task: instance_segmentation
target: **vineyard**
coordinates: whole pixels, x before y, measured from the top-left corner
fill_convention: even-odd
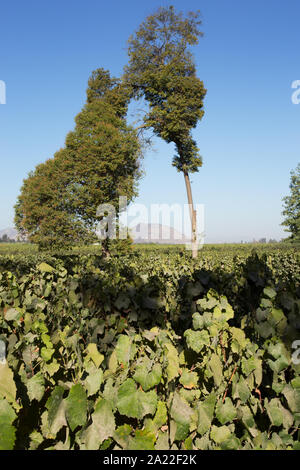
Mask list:
[[[250,247],[230,246],[204,247],[197,260],[192,260],[189,253],[178,247],[136,247],[130,255],[116,255],[104,260],[94,247],[81,254],[69,252],[52,254],[39,253],[32,247],[17,245],[9,250],[9,246],[2,246],[0,259],[0,341],[5,345],[6,357],[0,365],[0,449],[163,449],[299,449],[300,399],[300,352],[293,348],[300,331],[300,253],[296,248],[274,246],[257,246],[253,252]]]

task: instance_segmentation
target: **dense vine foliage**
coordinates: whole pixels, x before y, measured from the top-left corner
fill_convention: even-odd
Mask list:
[[[93,248],[80,255],[76,253],[39,254],[33,251],[26,256],[17,252],[0,256],[0,339],[6,350],[6,358],[0,365],[0,449],[245,449],[299,449],[300,400],[300,352],[294,346],[300,338],[300,279],[299,252],[295,249],[277,249],[270,247],[253,252],[215,247],[204,250],[196,261],[179,248],[149,249],[137,248],[131,254],[102,259]]]

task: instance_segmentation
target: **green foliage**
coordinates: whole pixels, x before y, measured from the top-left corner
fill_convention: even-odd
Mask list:
[[[286,217],[282,224],[288,228],[285,230],[291,233],[289,240],[293,242],[300,242],[300,162],[295,170],[291,172],[290,195],[284,198],[284,209],[282,214]]]
[[[124,80],[132,87],[132,96],[139,98],[144,97],[149,106],[149,111],[144,118],[144,127],[153,129],[154,133],[169,143],[175,143],[177,154],[174,158],[173,164],[179,171],[188,172],[194,172],[198,170],[202,163],[198,148],[191,135],[191,129],[196,127],[197,123],[203,116],[203,102],[206,92],[202,82],[197,78],[195,67],[189,46],[196,44],[201,33],[199,29],[201,22],[199,18],[199,12],[190,12],[185,18],[182,13],[176,13],[175,9],[171,6],[166,8],[160,7],[156,13],[147,17],[138,30],[128,41],[129,64],[125,69]]]
[[[7,362],[0,365],[0,449],[7,449],[256,449],[296,449],[299,441],[300,409],[300,367],[292,360],[293,342],[299,335],[299,262],[299,254],[284,248],[282,253],[253,254],[245,259],[211,255],[209,251],[201,260],[191,261],[176,252],[158,256],[147,252],[105,260],[95,255],[30,255],[27,264],[20,265],[0,256],[0,339],[6,343]],[[280,276],[284,259],[286,264],[286,277]]]
[[[115,207],[117,215],[119,208],[119,196],[127,197],[129,203],[137,193],[136,183],[139,176],[139,159],[141,155],[141,147],[136,131],[126,123],[126,113],[129,100],[125,87],[120,85],[118,80],[110,77],[109,73],[102,69],[96,69],[90,78],[87,93],[87,101],[81,112],[75,118],[75,129],[67,135],[64,148],[59,150],[54,157],[39,165],[24,181],[15,209],[15,221],[17,229],[32,242],[38,244],[41,249],[52,249],[90,243],[96,240],[95,231],[101,218],[97,213],[97,209],[100,204],[108,203]]]
[[[15,432],[16,432],[15,428],[12,424],[16,418],[16,414],[12,406],[8,402],[8,401],[4,399],[0,399],[0,420],[1,424],[0,431],[0,450],[12,450],[14,446],[15,440]]]

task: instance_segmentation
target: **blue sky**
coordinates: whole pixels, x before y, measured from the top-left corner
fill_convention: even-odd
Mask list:
[[[0,106],[0,229],[13,225],[13,208],[23,180],[36,165],[50,157],[63,145],[66,133],[74,127],[74,118],[84,103],[88,77],[93,70],[99,67],[109,69],[113,75],[120,75],[127,61],[126,42],[130,34],[135,31],[146,16],[161,6],[173,4],[177,10],[201,10],[204,36],[193,49],[198,75],[204,82],[207,92],[204,117],[193,134],[199,145],[203,159],[203,168],[191,177],[195,203],[205,205],[205,233],[207,242],[236,242],[264,237],[281,239],[285,234],[281,225],[282,198],[289,193],[290,171],[294,169],[300,160],[300,106],[292,103],[292,82],[300,79],[300,0],[201,0],[140,2],[136,0],[86,1],[66,0],[43,2],[33,0],[25,2],[12,0],[1,4],[0,53],[0,80],[5,81],[7,89],[7,103]],[[172,167],[173,146],[155,140],[155,151],[148,151],[143,162],[145,174],[140,183],[139,196],[136,202],[148,205],[152,203],[187,203],[183,176]]]

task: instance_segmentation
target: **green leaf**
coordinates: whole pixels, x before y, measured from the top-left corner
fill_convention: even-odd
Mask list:
[[[300,391],[299,389],[295,389],[289,384],[287,384],[284,388],[282,392],[286,399],[288,403],[288,405],[290,409],[293,413],[300,413]]]
[[[251,356],[251,357],[247,359],[244,356],[241,361],[242,371],[247,378],[256,368],[256,361],[254,356]]]
[[[192,416],[194,412],[188,403],[183,400],[181,396],[175,391],[171,407],[170,414],[177,426],[176,434],[175,436],[175,440],[182,440],[186,438],[189,431]]]
[[[114,440],[118,443],[119,446],[126,450],[128,447],[129,440],[132,430],[132,429],[128,424],[124,424],[124,425],[118,427],[115,431],[113,436]]]
[[[31,365],[33,361],[35,361],[39,356],[39,354],[36,348],[37,347],[32,344],[30,344],[26,347],[25,347],[22,353],[22,358],[25,364],[27,365]]]
[[[295,389],[300,389],[300,376],[296,377],[291,381],[292,388],[293,387]]]
[[[278,373],[282,371],[288,367],[290,363],[290,361],[287,357],[283,356],[274,361],[270,360],[267,361],[267,362],[270,367],[274,372]]]
[[[78,426],[82,426],[86,423],[87,413],[87,399],[85,391],[81,384],[76,384],[71,387],[69,394],[65,401],[66,401],[66,415],[68,423],[73,432]]]
[[[41,355],[42,359],[46,362],[50,361],[55,351],[53,348],[49,348],[43,347],[41,349]]]
[[[10,424],[6,423],[1,423],[0,430],[0,450],[13,450],[15,441],[15,437],[16,431],[15,427]]]
[[[283,419],[283,427],[287,430],[289,430],[292,426],[294,422],[294,417],[292,413],[288,410],[286,408],[282,407]]]
[[[154,433],[149,432],[145,430],[137,430],[134,437],[129,439],[129,443],[128,450],[153,450],[155,449],[154,444],[156,440],[156,437]]]
[[[6,321],[11,321],[16,320],[20,318],[22,314],[16,309],[14,308],[10,308],[5,312],[4,317]]]
[[[105,381],[105,384],[104,389],[102,394],[104,399],[108,401],[111,405],[112,409],[114,410],[116,409],[117,395],[119,384],[116,384],[114,379],[111,377]]]
[[[30,378],[26,384],[28,395],[30,401],[35,400],[39,401],[43,398],[45,389],[45,386],[43,374],[39,372]]]
[[[52,349],[53,345],[50,339],[50,336],[48,334],[44,333],[42,333],[41,336],[41,338],[44,344],[47,348]]]
[[[0,421],[1,425],[5,423],[8,424],[12,424],[13,422],[16,418],[17,417],[15,411],[6,399],[0,399]]]
[[[48,424],[50,433],[55,437],[57,433],[62,427],[67,425],[65,413],[65,409],[66,405],[63,399],[64,389],[60,386],[56,386],[53,390],[51,394],[46,403],[46,407],[48,410]]]
[[[197,406],[198,414],[198,425],[197,430],[198,432],[201,436],[205,434],[210,428],[212,420],[214,415],[214,411],[216,402],[216,395],[213,393],[211,393],[208,398],[207,398],[203,401],[198,403],[198,408]]]
[[[179,375],[179,369],[180,369],[178,352],[176,348],[170,343],[167,343],[163,346],[165,347],[167,362],[167,367],[166,369],[168,382],[170,382]]]
[[[148,392],[144,392],[141,390],[137,390],[135,383],[133,379],[127,379],[120,387],[118,391],[117,406],[120,413],[125,416],[134,418],[141,419],[148,414],[152,415],[155,413],[157,405],[157,396],[154,390]]]
[[[52,283],[48,283],[46,286],[43,296],[46,298],[49,297],[50,294],[52,290]]]
[[[241,443],[239,439],[236,436],[232,435],[229,438],[222,442],[221,443],[221,449],[224,450],[239,450],[241,447]]]
[[[171,436],[171,431],[174,433],[173,442],[176,441],[182,441],[186,439],[189,433],[189,425],[187,424],[183,424],[174,420],[171,420],[170,425],[170,434]],[[174,428],[173,432],[172,429],[172,428]]]
[[[104,399],[101,399],[97,404],[94,411],[92,415],[92,424],[88,427],[84,433],[83,439],[85,443],[87,450],[97,450],[102,442],[110,437],[113,437],[115,430],[115,420],[110,403]]]
[[[115,373],[118,367],[118,362],[116,352],[116,350],[114,350],[111,354],[109,358],[108,364],[108,368],[111,373]]]
[[[213,353],[208,363],[214,378],[215,385],[218,387],[221,383],[223,379],[223,369],[221,361],[218,355]]]
[[[242,421],[252,436],[255,437],[258,435],[258,431],[256,428],[255,422],[253,414],[248,406],[243,406],[239,408],[242,414]]]
[[[60,366],[56,359],[55,358],[49,363],[45,363],[43,366],[43,370],[51,377],[59,370]]]
[[[95,343],[91,343],[87,346],[86,350],[88,359],[89,358],[91,358],[97,368],[99,368],[104,359],[104,356],[100,353],[99,352],[96,344]]]
[[[268,316],[269,312],[269,309],[264,309],[258,308],[256,311],[256,318],[258,322],[261,322],[266,320]]]
[[[44,440],[44,439],[41,433],[36,431],[34,431],[29,435],[30,441],[30,445],[29,449],[32,450],[36,450],[39,446]]]
[[[166,424],[168,416],[166,404],[164,402],[160,401],[158,401],[157,406],[157,408],[155,416],[153,420],[154,426],[158,429],[162,427],[162,426]]]
[[[267,287],[265,288],[264,288],[263,292],[268,298],[273,299],[277,295],[276,291],[273,288]]]
[[[224,403],[223,403],[221,399],[217,404],[216,407],[216,416],[221,424],[225,424],[232,421],[236,416],[236,409],[233,404],[231,399],[228,397],[226,397]]]
[[[202,392],[198,389],[200,388],[194,389],[189,389],[181,388],[179,392],[181,396],[181,397],[189,403],[191,403],[195,401],[196,400],[198,401],[200,397],[201,393]]]
[[[197,312],[195,313],[194,313],[192,317],[193,319],[193,327],[195,330],[199,330],[203,328],[204,324],[204,320],[202,315],[201,315]]]
[[[279,399],[271,399],[270,402],[265,405],[268,414],[271,421],[272,425],[277,426],[281,426],[283,423],[283,417],[282,406]]]
[[[262,368],[262,360],[257,358],[255,358],[255,365],[254,376],[257,387],[258,386],[261,384],[262,380],[263,371]]]
[[[260,336],[264,337],[262,338],[267,338],[274,335],[275,333],[275,331],[273,327],[266,321],[256,325],[256,329]]]
[[[195,440],[195,448],[198,450],[207,450],[211,448],[211,440],[209,436],[209,433],[206,433],[201,439],[197,438]]]
[[[133,377],[135,381],[141,385],[144,391],[148,391],[149,390],[160,383],[162,375],[162,370],[161,365],[157,363],[151,368],[153,362],[146,358],[144,358],[142,362],[137,365],[135,373]]]
[[[279,323],[283,325],[281,326],[284,328],[286,324],[286,318],[282,310],[273,308],[270,315],[269,314],[268,320],[270,324],[278,329]]]
[[[41,271],[42,272],[52,273],[54,270],[54,268],[48,264],[44,262],[40,263],[37,267],[37,269]]]
[[[230,330],[232,337],[234,341],[235,339],[242,349],[246,347],[247,342],[244,331],[238,328],[233,327],[232,326]]]
[[[194,449],[193,444],[193,438],[190,436],[184,441],[183,446],[184,450],[192,450]]]
[[[222,443],[229,439],[231,435],[231,433],[228,427],[227,426],[223,426],[219,427],[213,425],[211,431],[210,436],[212,440],[218,444]]]
[[[165,432],[159,431],[155,445],[155,450],[169,450],[169,436],[168,432]]]
[[[103,380],[103,373],[102,369],[99,369],[95,366],[93,365],[87,369],[88,374],[84,381],[84,385],[87,391],[87,395],[88,397],[97,393]]]
[[[232,318],[234,317],[234,312],[232,307],[225,296],[221,296],[220,299],[220,305],[222,309],[222,311],[225,311],[225,317],[227,321]]]
[[[272,307],[273,304],[272,303],[269,299],[264,299],[264,298],[262,299],[260,304],[262,308],[266,309],[267,308]]]
[[[129,365],[130,359],[132,341],[131,340],[128,335],[120,335],[116,346],[116,353],[117,359],[119,364],[121,364],[126,367]]]
[[[235,389],[238,396],[241,400],[242,403],[246,403],[249,398],[251,394],[251,392],[248,386],[246,381],[241,377],[240,376],[239,382],[236,384]]]
[[[183,369],[182,374],[179,381],[184,387],[184,388],[189,389],[195,388],[197,387],[198,379],[198,374],[195,372],[191,372],[187,369]]]
[[[218,305],[218,300],[212,296],[213,294],[208,293],[207,298],[208,296],[208,300],[206,299],[199,299],[197,302],[198,305],[204,310],[210,310],[214,308],[214,307]]]
[[[9,368],[7,363],[3,364],[0,364],[0,398],[2,397],[7,399],[11,403],[15,402],[16,396],[16,386],[14,380],[14,376],[12,370]]]
[[[189,348],[196,352],[196,353],[200,353],[202,349],[206,344],[207,347],[210,343],[210,338],[208,332],[205,330],[198,331],[190,330],[186,330],[184,334],[184,336],[186,339],[188,348]]]

